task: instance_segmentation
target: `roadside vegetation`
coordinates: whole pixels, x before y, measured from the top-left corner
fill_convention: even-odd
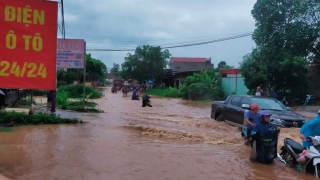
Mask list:
[[[308,92],[308,85],[310,90],[316,89],[319,76],[311,77],[308,71],[312,71],[319,72],[320,66],[316,66],[320,61],[320,28],[319,24],[320,14],[320,5],[318,1],[310,1],[292,0],[285,3],[281,0],[276,0],[272,1],[257,1],[251,13],[256,22],[256,28],[252,36],[253,39],[257,45],[250,54],[245,55],[241,64],[242,75],[245,79],[245,84],[251,91],[249,94],[253,93],[257,87],[262,85],[262,88],[266,91],[268,87],[273,87],[278,95],[278,99],[282,99],[285,96],[293,99],[297,99],[298,104],[303,103]]]
[[[79,119],[61,118],[61,117],[55,114],[38,113],[32,114],[34,115],[29,115],[25,113],[21,113],[12,111],[0,111],[0,126],[4,126],[23,125],[30,125],[49,124],[74,124],[82,122],[83,121],[79,121]]]
[[[170,88],[164,88],[150,89],[146,91],[147,94],[152,95],[158,96],[161,97],[175,97],[173,98],[183,97],[180,89],[175,89],[177,88],[168,87]]]
[[[209,101],[222,99],[224,95],[221,84],[221,80],[219,72],[220,69],[227,69],[232,67],[228,65],[222,60],[215,69],[207,70],[201,73],[195,73],[191,76],[186,77],[186,79],[183,83],[179,88],[174,88],[170,87],[166,88],[164,84],[161,84],[158,88],[154,89],[147,90],[147,94],[163,97],[180,97],[184,99],[188,99],[198,101],[205,102]]]
[[[60,86],[57,90],[57,95],[63,93],[63,92],[67,93],[69,98],[83,98],[83,87],[84,85],[82,84],[78,86],[79,85],[72,85],[72,84],[70,85]],[[88,99],[98,99],[102,97],[104,95],[100,91],[93,88],[94,87],[86,86],[85,88],[85,92]]]
[[[80,99],[74,99],[70,100],[69,97],[69,93],[65,92],[66,91],[62,91],[58,93],[57,94],[57,98],[56,104],[57,102],[57,107],[64,110],[72,110],[82,112],[92,112],[97,113],[101,113],[105,112],[101,110],[96,108],[97,104],[98,103],[93,102],[89,102],[88,100],[90,96],[87,95],[85,103],[85,107],[83,109],[83,101],[80,97]]]
[[[188,76],[183,84],[184,85],[180,85],[179,89],[170,87],[169,88],[165,88],[163,83],[159,88],[154,89],[150,89],[146,91],[147,94],[154,95],[162,97],[182,97],[183,99],[200,100],[209,100],[218,99],[223,97],[223,93],[221,85],[221,81],[219,75],[216,74],[214,70],[209,70],[205,72],[200,74],[201,73],[195,73],[191,76]]]

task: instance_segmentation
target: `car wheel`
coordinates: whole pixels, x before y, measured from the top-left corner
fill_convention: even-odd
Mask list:
[[[216,119],[216,121],[224,121],[224,117],[221,115],[219,115]]]

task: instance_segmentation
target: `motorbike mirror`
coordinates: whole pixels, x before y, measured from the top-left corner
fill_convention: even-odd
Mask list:
[[[241,107],[245,109],[250,109],[250,105],[248,104],[242,104],[242,106]]]

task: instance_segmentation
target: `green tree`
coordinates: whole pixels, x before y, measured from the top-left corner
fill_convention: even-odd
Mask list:
[[[118,74],[119,73],[120,65],[115,63],[113,63],[113,68],[109,71],[115,74]]]
[[[256,21],[256,28],[253,37],[258,46],[265,46],[283,51],[283,50],[289,53],[293,56],[310,57],[320,58],[320,40],[319,42],[320,34],[320,0],[314,0],[302,1],[300,0],[258,0],[253,9],[252,14]],[[314,61],[314,58],[310,59]]]
[[[258,0],[254,6],[252,14],[256,21],[256,28],[252,37],[258,46],[250,54],[246,55],[241,63],[242,73],[245,78],[245,83],[249,89],[253,89],[262,84],[265,88],[269,85],[273,86],[280,91],[287,89],[291,90],[293,96],[298,97],[303,97],[307,89],[307,75],[308,69],[307,62],[313,62],[319,60],[320,44],[319,46],[320,30],[320,5],[319,0],[299,1],[301,0]]]
[[[220,69],[227,69],[234,68],[234,67],[229,65],[224,61],[220,61],[218,64],[217,68],[216,69],[217,73]]]
[[[208,98],[212,98],[214,99],[219,98],[223,96],[223,91],[221,85],[221,80],[218,74],[213,71],[208,70],[201,74],[195,73],[191,76],[187,76],[186,80],[180,89],[182,94],[185,99],[187,99],[189,95],[195,100],[200,96],[207,96]]]
[[[99,80],[100,81],[104,81],[106,78],[107,68],[105,64],[101,61],[97,59],[91,57],[91,54],[86,54],[86,79],[87,79],[91,81],[95,81]]]
[[[147,45],[145,46],[138,46],[136,49],[134,54],[128,53],[124,63],[120,66],[122,66],[122,70],[121,75],[124,77],[129,78],[133,78],[138,80],[141,82],[146,79],[149,78],[154,78],[154,79],[163,74],[164,74],[164,70],[167,64],[167,59],[171,56],[168,50],[164,50],[162,51],[160,47],[154,47]]]

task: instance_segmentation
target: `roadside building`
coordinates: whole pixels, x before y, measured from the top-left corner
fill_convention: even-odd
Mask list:
[[[246,87],[244,83],[244,79],[241,75],[241,69],[239,68],[233,68],[231,69],[222,69],[220,70],[220,74],[222,82],[222,87],[226,97],[232,94],[243,95],[247,94],[248,90],[249,91],[247,87]]]
[[[172,71],[172,69],[166,69],[165,73],[166,74],[162,76],[157,78],[156,82],[156,86],[158,86],[162,83],[164,83],[166,87],[170,87],[179,88],[180,84],[183,84],[187,76],[192,76],[194,72],[195,73],[199,73],[202,71],[188,71],[182,72]]]
[[[169,64],[169,68],[176,72],[180,72],[195,71],[199,71],[207,69],[213,69],[214,67],[214,66],[211,62],[211,58],[200,58],[182,57],[171,57],[170,60]]]
[[[171,57],[169,63],[169,69],[166,69],[165,74],[162,76],[157,78],[156,82],[156,86],[158,86],[162,83],[163,83],[167,86],[165,87],[170,87],[179,88],[180,85],[183,84],[187,76],[192,76],[194,72],[195,73],[200,73],[204,70],[208,69],[212,69],[215,67],[214,66],[211,62],[211,58],[206,58],[178,57]]]

